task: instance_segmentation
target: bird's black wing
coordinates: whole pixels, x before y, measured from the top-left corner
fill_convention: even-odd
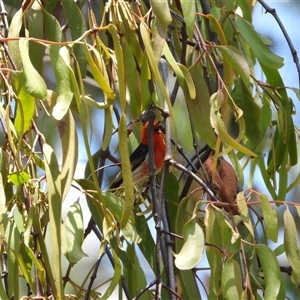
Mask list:
[[[144,162],[148,153],[148,146],[143,144],[140,144],[134,151],[130,156],[130,162],[132,167],[132,171],[133,171]],[[118,187],[122,184],[123,180],[122,174],[120,174],[120,179],[118,175],[115,180],[110,187],[110,189],[113,189]]]

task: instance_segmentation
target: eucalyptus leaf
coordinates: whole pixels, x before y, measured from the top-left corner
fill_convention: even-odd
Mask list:
[[[79,201],[77,201],[69,208],[66,219],[62,227],[62,251],[65,256],[72,265],[76,264],[83,257],[87,257],[88,255],[82,251],[82,245],[84,238],[84,233],[83,216],[81,207]]]
[[[260,199],[263,217],[264,217],[264,221],[266,226],[267,237],[270,239],[275,243],[277,242],[278,236],[278,218],[277,211],[271,207],[271,205],[267,196],[265,195],[260,195]]]
[[[271,68],[278,69],[283,66],[283,58],[275,54],[264,44],[262,40],[258,34],[254,29],[251,24],[242,18],[236,15],[235,21],[238,29],[243,37],[247,43],[251,48],[254,54],[257,58],[261,64],[265,65]]]
[[[284,248],[289,262],[293,270],[293,274],[292,279],[294,283],[294,284],[298,284],[300,277],[300,260],[299,247],[297,243],[298,237],[297,230],[294,218],[293,217],[289,210],[290,209],[286,209],[284,213]]]
[[[191,269],[197,265],[201,260],[205,242],[204,234],[202,229],[196,221],[196,219],[192,219],[187,222],[184,226],[182,230],[182,234],[185,241],[179,253],[178,254],[174,254],[175,258],[175,264],[178,269],[183,270],[187,270]]]
[[[281,280],[281,277],[278,263],[275,255],[273,251],[265,245],[259,244],[255,247],[262,266],[263,274],[265,282],[265,288],[264,295],[265,299],[280,299],[284,298],[285,294],[285,287]]]
[[[47,93],[47,87],[45,83],[45,82],[41,76],[33,66],[29,56],[28,42],[29,41],[24,38],[20,38],[19,43],[21,57],[23,66],[24,84],[24,88],[27,93],[32,96],[39,99],[43,99],[46,97]]]
[[[165,29],[166,29],[172,20],[172,18],[170,12],[169,5],[167,0],[152,0],[152,8],[154,13],[157,17]]]

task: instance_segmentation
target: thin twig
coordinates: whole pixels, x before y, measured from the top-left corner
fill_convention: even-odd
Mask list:
[[[214,193],[203,180],[196,175],[185,167],[173,159],[170,159],[169,161],[171,165],[172,165],[179,170],[180,170],[188,175],[193,178],[196,182],[200,184],[204,190],[210,197],[213,201],[220,202],[220,201],[216,195]]]
[[[258,1],[266,11],[266,13],[270,13],[274,18],[278,24],[287,42],[291,52],[298,74],[298,79],[299,87],[300,89],[300,67],[299,60],[296,49],[295,48],[284,26],[281,20],[277,14],[276,11],[276,9],[272,8],[262,0],[258,0]]]

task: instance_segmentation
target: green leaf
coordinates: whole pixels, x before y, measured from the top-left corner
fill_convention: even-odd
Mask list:
[[[152,8],[153,12],[157,17],[165,29],[166,29],[172,20],[172,18],[170,12],[169,5],[167,0],[152,0],[151,3]]]
[[[97,83],[102,90],[106,93],[108,98],[113,100],[114,98],[115,100],[115,94],[111,88],[109,83],[109,79],[107,74],[102,75],[103,69],[102,71],[100,65],[105,65],[101,56],[94,47],[91,47],[91,52],[92,50],[95,56],[95,60],[93,60],[92,56],[89,50],[86,41],[84,47],[84,48],[87,61],[94,78]]]
[[[155,244],[153,239],[151,229],[150,231],[149,224],[144,216],[135,216],[135,219],[137,231],[142,241],[139,245],[139,247],[141,251],[146,259],[149,265],[152,269],[154,272],[155,268],[155,257],[156,259],[155,252]],[[139,207],[138,209],[137,207],[138,211],[140,211]]]
[[[56,105],[54,106],[53,115],[57,120],[61,120],[68,110],[70,104],[73,98],[73,88],[71,83],[69,65],[68,67],[69,59],[68,52],[65,48],[61,50],[61,47],[53,44],[49,48],[50,58],[56,81],[56,90],[57,96],[56,101]],[[50,14],[44,11],[45,29],[47,38],[52,41],[58,42],[62,42],[62,33],[61,28],[57,20]]]
[[[251,234],[253,238],[254,236],[254,232],[253,227],[249,213],[249,212],[246,200],[244,195],[244,191],[238,193],[236,200],[240,214],[242,220],[249,231]]]
[[[57,289],[55,282],[54,275],[52,270],[50,261],[48,253],[48,249],[45,243],[44,237],[41,226],[40,219],[39,211],[37,209],[33,211],[34,216],[33,217],[33,225],[37,235],[37,239],[39,246],[41,252],[43,256],[43,266],[47,275],[49,282],[50,287],[51,285],[52,292],[56,300],[57,299],[65,299],[58,294]],[[47,212],[44,216],[48,214]]]
[[[249,65],[245,58],[239,50],[231,46],[219,46],[218,49],[221,50],[224,59],[233,70],[240,76],[243,81],[244,84],[249,92],[250,78],[251,73]]]
[[[182,0],[184,1],[180,1],[184,19],[185,21],[187,33],[190,40],[193,40],[194,28],[195,25],[194,24],[196,16],[196,4],[194,0],[188,0],[190,1]]]
[[[166,43],[167,35],[167,33],[165,29],[157,18],[155,18],[152,23],[151,26],[151,45],[155,60],[156,64],[159,65],[161,57],[162,57],[162,52]]]
[[[276,248],[274,249],[274,253],[276,256],[280,256],[281,255],[285,252],[284,245],[285,244],[282,244],[280,245]]]
[[[192,121],[193,125],[197,132],[210,147],[214,148],[216,140],[215,134],[210,123],[209,115],[210,113],[210,105],[209,101],[210,95],[204,78],[202,74],[202,69],[199,64],[195,64],[189,68],[189,71],[193,80],[196,90],[196,98],[192,99],[190,96],[189,87],[184,88],[184,93],[187,105]],[[198,121],[201,120],[201,122]]]
[[[194,82],[192,77],[189,71],[184,65],[180,64],[177,63],[172,54],[167,43],[165,43],[163,50],[163,54],[164,54],[168,62],[171,66],[177,77],[180,86],[183,90],[185,87],[185,83],[187,88],[191,99],[195,99],[196,97],[196,90]]]
[[[25,87],[21,86],[18,92],[18,100],[19,100],[17,104],[16,117],[14,123],[15,128],[19,136],[23,136],[24,133],[30,128],[32,119],[33,119],[35,111],[36,106],[35,105],[35,101],[34,97],[30,95],[25,91]]]
[[[15,171],[17,172],[13,172],[8,175],[8,178],[14,185],[19,186],[23,185],[25,183],[31,179],[30,175],[24,171],[19,171],[21,172]]]
[[[77,3],[75,1],[63,0],[62,0],[61,4],[62,2],[63,9],[67,18],[69,27],[71,32],[72,39],[73,41],[79,38],[85,34],[86,28],[85,22],[81,11],[80,10]],[[86,77],[87,69],[87,63],[85,54],[84,45],[82,44],[78,44],[78,43],[73,46],[74,50],[74,53],[80,67],[81,75],[82,78]]]
[[[41,6],[39,2],[35,1],[34,1],[29,12],[29,36],[38,39],[43,39],[44,37],[44,25],[43,14]],[[45,48],[42,44],[35,42],[30,42],[29,45],[29,55],[32,63],[34,67],[39,73],[41,75],[42,75],[43,67],[43,60]],[[39,24],[39,26],[36,25]]]
[[[232,92],[232,97],[235,103],[243,112],[243,117],[245,121],[246,126],[245,130],[245,134],[251,142],[251,147],[254,148],[260,142],[263,137],[261,134],[259,124],[260,126],[261,119],[263,119],[261,111],[249,91],[249,90],[241,79],[236,79],[234,88]]]
[[[20,32],[22,25],[22,21],[23,15],[22,17],[23,12],[21,7],[14,15],[12,19],[9,27],[8,38],[15,38],[19,37]],[[19,42],[17,41],[9,41],[8,44],[8,48],[10,55],[11,55],[17,70],[20,70],[22,65],[22,61],[20,53]]]
[[[119,259],[114,249],[111,249],[112,255],[113,253],[114,265],[114,274],[112,279],[110,282],[110,284],[106,290],[104,294],[101,298],[104,299],[109,299],[110,297],[113,293],[117,285],[120,281],[120,280],[122,273],[122,267]]]
[[[155,57],[151,43],[148,30],[147,31],[148,26],[144,23],[142,23],[140,27],[141,36],[145,46],[145,50],[148,58],[148,62],[153,73],[156,82],[163,96],[164,100],[167,104],[169,109],[170,117],[172,121],[173,124],[175,124],[175,120],[173,112],[173,107],[170,101],[169,94],[168,94],[160,73],[156,62]],[[177,131],[175,126],[174,129],[174,135],[177,136]]]
[[[261,64],[265,65],[271,68],[278,69],[283,66],[283,58],[275,54],[264,44],[262,40],[258,34],[253,28],[251,24],[242,18],[236,15],[235,21],[238,29],[248,45],[250,46],[255,56]]]
[[[139,293],[146,285],[147,283],[143,269],[142,269],[137,255],[136,248],[135,244],[128,244],[127,247],[126,252],[129,259],[129,264],[125,269],[124,267],[125,276],[128,280],[128,286],[130,293],[131,297],[133,297]]]
[[[120,120],[118,132],[119,136],[119,147],[122,169],[122,176],[124,181],[125,191],[125,199],[124,208],[121,219],[120,224],[121,228],[125,227],[127,223],[133,208],[134,204],[134,193],[132,173],[131,166],[129,159],[129,152],[127,138],[126,115],[123,113]]]
[[[226,260],[222,274],[222,284],[223,294],[226,299],[242,299],[241,297],[243,289],[242,277],[240,264],[235,260],[233,259],[229,259],[227,260]]]
[[[297,229],[295,223],[295,221],[292,215],[288,209],[286,209],[284,213],[284,247],[286,255],[291,266],[293,270],[292,279],[293,282],[296,286],[299,282],[300,276],[300,261],[299,248],[297,243],[298,237]]]
[[[111,142],[111,140],[114,128],[112,112],[112,107],[105,109],[105,119],[104,130],[104,134],[101,147],[102,147],[103,150],[107,150]]]
[[[201,227],[200,227],[195,217],[187,222],[184,226],[182,230],[182,234],[185,241],[179,253],[178,254],[174,254],[175,258],[174,262],[177,268],[181,270],[187,270],[191,269],[197,265],[201,261],[205,242],[204,234]]]
[[[277,211],[274,209],[272,207],[267,196],[265,195],[260,195],[260,201],[265,224],[266,226],[267,238],[269,238],[275,243],[277,242],[278,236],[278,220]]]
[[[221,227],[222,233],[222,240],[226,249],[227,249],[229,253],[234,254],[241,250],[241,238],[239,234],[238,234],[224,217],[223,213],[222,215],[221,223],[222,229]]]
[[[63,160],[61,172],[62,184],[61,183],[62,191],[62,200],[63,202],[68,193],[70,189],[72,183],[76,168],[78,160],[78,139],[77,135],[76,126],[73,116],[70,110],[69,109],[60,122],[58,120],[57,124],[62,146]]]
[[[217,247],[208,246],[206,252],[207,257],[211,270],[210,277],[211,279],[209,285],[209,294],[212,299],[218,299],[218,294],[221,287],[221,277],[223,266],[223,254],[216,247],[223,249],[221,232],[219,224],[217,220],[215,211],[213,211],[218,209],[209,206],[206,210],[205,218],[204,223],[205,221],[206,237],[206,242],[212,245],[214,245]]]
[[[70,55],[68,49],[65,47],[60,48],[60,49],[55,46],[50,46],[50,57],[52,65],[56,79],[56,89],[57,97],[55,106],[54,106],[52,114],[55,119],[61,120],[67,112],[70,106],[71,102],[73,98],[72,86],[70,76],[70,69],[69,71],[70,63]]]
[[[7,249],[7,261],[6,261],[8,268],[7,267],[8,277],[7,275],[8,288],[9,289],[5,291],[8,293],[4,299],[12,297],[12,295],[18,299],[20,299],[19,295],[18,272],[18,265],[16,255],[18,252],[21,241],[20,240],[20,235],[17,227],[16,222],[8,220],[8,215],[4,214],[2,217],[3,224],[5,229],[5,240],[8,246]]]
[[[4,150],[1,147],[0,152],[0,216],[4,213],[6,212],[6,196],[5,189],[7,178],[7,172],[8,174],[7,165],[7,156]],[[1,291],[0,292],[0,297],[1,295]]]
[[[293,167],[297,162],[298,158],[296,142],[296,137],[294,127],[293,120],[291,112],[293,108],[292,103],[289,97],[288,97],[286,89],[277,89],[273,92],[273,88],[264,87],[268,93],[272,95],[272,99],[278,107],[278,111],[277,118],[278,124],[277,126],[274,141],[275,139],[275,162],[273,162],[274,167],[269,167],[269,171],[270,173],[274,172],[278,169],[282,162],[284,156],[284,152],[288,151],[290,160],[289,163]],[[271,87],[280,87],[285,86],[278,70],[275,70],[268,66],[262,65],[262,68],[267,78],[267,80]]]
[[[39,99],[43,99],[46,97],[47,93],[47,87],[44,80],[43,79],[33,66],[30,59],[29,55],[28,42],[29,41],[24,38],[20,38],[19,43],[21,57],[23,66],[24,86],[25,91],[30,95],[34,97]]]
[[[285,296],[284,286],[281,281],[281,276],[279,267],[277,259],[273,251],[266,246],[267,245],[257,244],[255,248],[256,248],[257,253],[262,266],[265,283],[265,287],[264,296],[265,299],[283,299]]]
[[[65,256],[72,265],[76,264],[83,257],[89,256],[85,253],[84,253],[81,247],[84,240],[83,236],[84,234],[83,216],[81,208],[78,200],[69,208],[66,219],[61,229],[62,231],[62,251]]]
[[[218,111],[219,107],[222,103],[223,99],[223,93],[217,92],[213,94],[212,93],[210,100],[211,105],[210,114],[210,119],[211,125],[219,136],[224,144],[229,146],[243,153],[252,157],[256,157],[257,155],[253,152],[239,143],[237,140],[232,138],[229,134],[225,128],[225,126]],[[241,136],[241,132],[243,132],[242,128],[238,136]]]
[[[201,299],[199,292],[197,288],[194,283],[194,275],[192,271],[193,270],[179,270],[179,279],[186,299]],[[186,210],[188,205],[189,199],[187,196],[186,198],[182,199],[179,205],[176,218],[175,225],[175,233],[181,235],[184,224],[186,217]],[[184,241],[179,239],[175,239],[175,247],[176,251],[180,251],[184,243]]]
[[[52,261],[56,263],[53,264],[53,272],[56,279],[55,284],[58,294],[61,295],[58,299],[64,299],[64,295],[62,283],[61,253],[61,187],[61,178],[58,163],[55,154],[53,150],[49,145],[45,143],[43,147],[43,151],[45,164],[46,177],[47,181],[48,189],[50,228],[50,232],[52,249]]]

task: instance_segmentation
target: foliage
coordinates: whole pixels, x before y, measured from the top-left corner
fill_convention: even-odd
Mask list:
[[[295,290],[300,278],[300,258],[294,212],[300,213],[298,204],[285,202],[287,193],[299,184],[300,175],[292,182],[288,173],[297,163],[296,130],[293,123],[293,104],[278,70],[282,67],[284,61],[267,47],[270,41],[260,35],[251,24],[252,1],[156,1],[87,1],[53,0],[15,2],[12,9],[5,3],[8,16],[2,15],[5,37],[1,37],[1,78],[2,100],[0,115],[4,137],[0,155],[0,192],[2,279],[0,283],[0,298],[18,299],[31,296],[40,299],[108,299],[119,286],[119,298],[204,299],[285,299],[286,287],[283,274],[287,272]],[[142,117],[153,118],[153,111],[165,125],[167,151],[164,169],[157,182],[151,175],[149,184],[134,186],[130,170],[127,121]],[[101,296],[93,284],[94,277],[83,273],[78,282],[73,277],[74,266],[86,258],[81,246],[92,229],[100,240],[99,258],[94,271],[106,255],[110,259],[113,274]],[[107,159],[115,162],[110,145],[117,127],[124,185],[117,189],[106,191],[102,182]],[[62,222],[62,206],[72,186],[85,196],[92,218],[84,231],[82,201],[74,201]],[[95,111],[102,111],[104,131],[100,149],[94,153],[91,149],[93,132],[97,127],[92,118]],[[255,171],[260,173],[272,199],[255,190],[252,184]],[[86,151],[87,163],[85,174],[80,178],[75,177],[79,151]],[[46,57],[50,62],[55,78],[55,88],[44,79]],[[86,93],[85,76],[92,78],[102,98]],[[277,243],[281,223],[280,208],[284,208],[283,220],[284,240],[274,252],[269,242]],[[134,123],[129,142],[132,147],[139,143],[140,123]],[[254,64],[259,64],[267,82],[259,81],[254,71]],[[209,269],[208,284],[200,263],[207,257]],[[276,257],[285,253],[289,266],[281,266]],[[242,190],[247,169],[251,171],[247,190]],[[142,257],[147,261],[151,276],[139,265]],[[70,265],[66,269],[62,263],[64,256]],[[74,290],[67,293],[69,283]],[[175,83],[167,76],[172,73]],[[189,149],[188,155],[180,144]],[[149,141],[149,154],[153,147]]]

